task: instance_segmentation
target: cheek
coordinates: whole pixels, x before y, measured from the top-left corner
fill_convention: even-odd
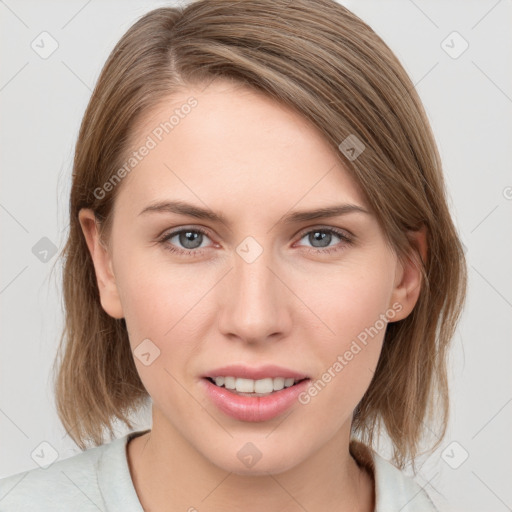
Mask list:
[[[206,323],[200,316],[202,309],[208,302],[207,292],[218,280],[218,276],[210,269],[151,261],[147,257],[143,252],[132,251],[129,257],[117,263],[115,268],[119,291],[130,342],[138,372],[144,385],[153,398],[157,398],[164,383],[163,389],[174,389],[176,382],[170,377],[190,367],[189,362],[201,347],[205,337],[200,332]],[[146,360],[139,358],[139,353],[157,354],[150,364],[146,365]],[[175,391],[179,395],[179,385]]]
[[[179,323],[181,328],[186,322],[180,321],[187,316],[187,310],[201,298],[201,290],[203,286],[196,286],[201,282],[199,276],[181,266],[166,265],[161,262],[157,263],[144,260],[143,255],[131,254],[130,259],[122,262],[116,267],[116,274],[122,307],[133,345],[140,338],[154,338],[157,343],[162,341],[172,335],[172,331]]]
[[[376,325],[379,332],[386,328],[380,317],[388,310],[393,290],[394,272],[393,260],[383,252],[377,254],[380,258],[372,256],[352,261],[348,261],[336,268],[331,268],[322,273],[317,273],[311,282],[299,292],[307,301],[310,308],[322,322],[319,333],[325,333],[325,349],[342,349],[353,340],[359,337],[364,339],[364,333]]]
[[[143,384],[155,403],[163,404],[168,403],[167,409],[175,410],[178,403],[187,404],[179,383],[183,380],[175,368],[184,368],[197,349],[191,330],[197,322],[190,322],[187,313],[200,298],[200,290],[191,280],[194,276],[177,267],[148,265],[134,254],[130,258],[117,266],[116,275],[119,279],[120,297],[135,363]]]
[[[379,359],[387,324],[386,315],[393,317],[394,310],[389,304],[393,286],[394,275],[392,261],[381,257],[380,261],[369,261],[364,265],[349,265],[328,276],[316,275],[315,286],[310,286],[308,298],[311,309],[317,313],[322,322],[315,322],[315,327],[310,332],[311,339],[316,341],[308,347],[313,360],[321,361],[322,365],[308,391],[301,399],[301,403],[315,409],[315,422],[319,425],[332,424],[333,418],[337,418],[337,422],[342,422],[351,414],[369,386]]]

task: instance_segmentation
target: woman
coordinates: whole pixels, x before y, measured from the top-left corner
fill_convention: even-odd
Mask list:
[[[72,458],[1,481],[2,510],[229,510],[242,505],[245,510],[436,511],[427,493],[399,470],[419,452],[426,424],[436,424],[439,435],[431,450],[440,444],[447,422],[446,353],[463,305],[467,280],[463,251],[448,210],[440,160],[426,116],[411,81],[391,51],[367,25],[335,1],[202,0],[183,9],[161,8],[147,14],[125,33],[105,64],[84,117],[76,148],[70,204],[70,234],[64,253],[64,290],[66,321],[56,384],[58,411],[67,431],[82,449],[97,445]],[[130,415],[150,401],[153,427],[104,444],[117,419],[131,427]],[[394,450],[393,465],[372,449],[382,426]]]

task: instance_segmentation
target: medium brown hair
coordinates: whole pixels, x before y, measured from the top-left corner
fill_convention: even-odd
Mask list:
[[[108,226],[120,185],[100,198],[93,192],[104,185],[121,166],[140,118],[178,89],[222,77],[252,88],[290,107],[312,122],[337,152],[342,163],[363,190],[391,246],[403,261],[412,250],[419,254],[408,233],[425,227],[429,254],[420,264],[424,280],[418,301],[408,318],[388,324],[380,359],[370,385],[354,413],[353,434],[372,446],[383,425],[393,443],[395,464],[400,467],[417,455],[426,425],[438,421],[436,448],[444,435],[448,418],[447,351],[465,300],[467,274],[463,249],[449,212],[441,163],[429,122],[411,80],[391,50],[369,26],[334,0],[247,0],[241,1],[201,0],[182,8],[158,8],[141,17],[124,35],[109,56],[99,78],[82,121],[75,154],[70,205],[70,233],[64,251],[63,289],[66,319],[56,364],[56,396],[58,413],[68,433],[83,450],[88,442],[102,444],[107,429],[112,437],[114,421],[119,420],[132,429],[130,415],[149,399],[136,370],[124,320],[111,318],[101,307],[93,263],[78,219],[80,208],[91,208],[102,226]],[[356,136],[366,149],[354,160],[337,148],[349,136]]]

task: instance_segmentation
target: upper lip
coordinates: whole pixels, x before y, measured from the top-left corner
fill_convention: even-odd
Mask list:
[[[258,380],[266,378],[274,378],[278,377],[291,378],[298,380],[309,378],[306,374],[275,365],[266,365],[258,367],[250,367],[242,365],[229,365],[209,371],[204,377],[208,377],[213,378],[221,376],[228,376],[245,378],[254,380]]]

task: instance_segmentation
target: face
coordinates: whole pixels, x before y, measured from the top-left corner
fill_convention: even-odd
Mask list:
[[[146,116],[138,127],[135,149],[152,140],[156,143],[120,183],[107,250],[101,252],[90,224],[91,212],[81,211],[81,222],[94,258],[103,308],[112,316],[125,318],[138,372],[153,401],[153,428],[181,440],[214,465],[235,473],[281,472],[306,461],[325,450],[340,434],[348,439],[353,411],[370,384],[381,350],[386,323],[407,317],[417,297],[418,280],[413,271],[399,264],[360,189],[321,134],[302,117],[262,95],[219,80],[208,86],[185,89]],[[162,133],[161,124],[177,108],[181,114],[171,130]],[[336,215],[297,215],[340,206]],[[261,457],[252,468],[245,455]],[[254,389],[263,397],[238,395]]]

